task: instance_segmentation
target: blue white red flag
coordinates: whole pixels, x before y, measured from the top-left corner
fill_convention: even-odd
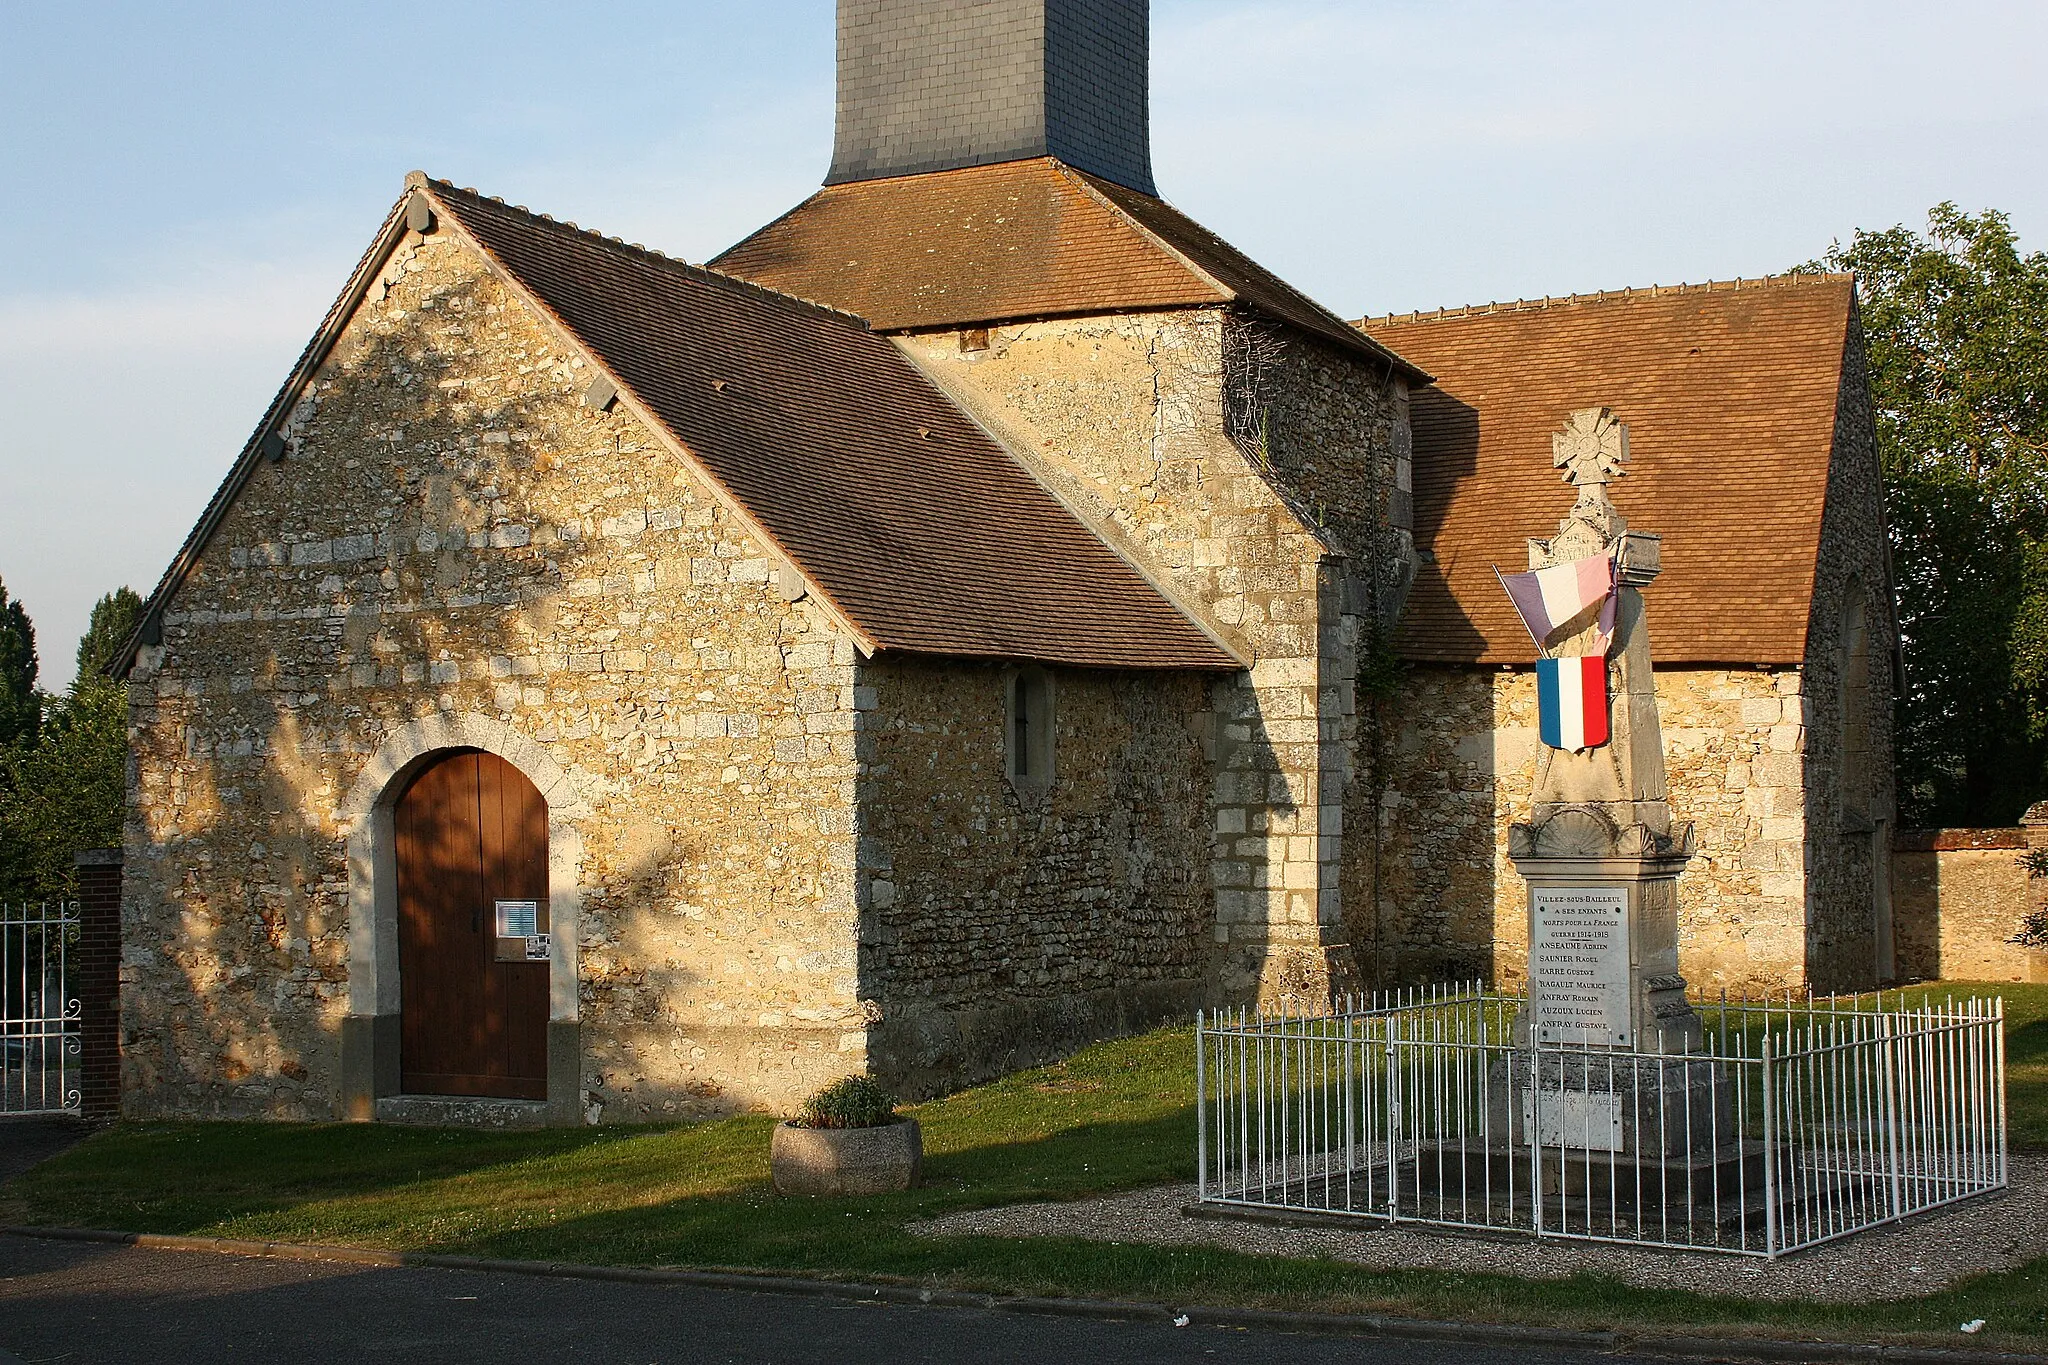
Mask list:
[[[1582,614],[1596,603],[1603,604],[1598,622],[1603,646],[1594,652],[1604,653],[1604,642],[1612,637],[1615,611],[1615,569],[1612,557],[1604,553],[1529,572],[1501,576],[1501,582],[1532,637],[1540,647],[1561,626]]]
[[[1574,752],[1605,744],[1609,737],[1609,714],[1605,655],[1594,655],[1542,658],[1536,662],[1541,740],[1549,746]]]

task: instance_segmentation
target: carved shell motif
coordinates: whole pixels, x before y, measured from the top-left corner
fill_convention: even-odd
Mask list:
[[[1559,811],[1537,827],[1534,833],[1534,850],[1537,857],[1605,857],[1614,849],[1616,834],[1615,825],[1601,811],[1583,807],[1569,807]]]

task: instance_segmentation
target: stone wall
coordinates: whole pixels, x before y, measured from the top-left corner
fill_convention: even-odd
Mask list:
[[[1372,526],[1392,497],[1408,447],[1406,388],[1373,366],[1286,329],[1256,326],[1219,309],[1040,322],[990,330],[985,347],[956,332],[901,338],[907,355],[1169,595],[1256,661],[1246,675],[1214,695],[1203,723],[1213,727],[1216,807],[1211,859],[1217,914],[1215,977],[1221,999],[1310,1007],[1357,978],[1341,897],[1342,828],[1358,742],[1354,684],[1370,631]]]
[[[1239,317],[1228,326],[1226,412],[1234,438],[1331,549],[1322,570],[1319,704],[1320,780],[1319,871],[1323,910],[1350,943],[1359,985],[1386,979],[1367,969],[1374,936],[1371,877],[1357,874],[1362,860],[1346,851],[1359,838],[1370,840],[1380,815],[1379,769],[1383,740],[1372,701],[1390,675],[1390,637],[1417,565],[1412,538],[1412,444],[1406,381],[1389,370],[1376,371],[1321,341]]]
[[[2021,858],[2028,846],[2025,829],[1933,830],[1900,832],[1895,847],[1893,900],[1899,980],[2023,981],[2028,979],[2028,952],[2007,942],[2032,904],[2032,888]]]
[[[827,1077],[864,1065],[853,878],[856,716],[854,645],[809,603],[788,604],[772,585],[776,565],[725,507],[630,416],[584,408],[584,364],[446,232],[408,238],[291,418],[289,458],[258,470],[225,517],[130,679],[135,766],[126,842],[124,1007],[127,1111],[133,1115],[335,1117],[345,1016],[374,1007],[351,997],[349,830],[337,809],[390,735],[425,717],[484,716],[514,749],[564,775],[549,803],[570,812],[582,850],[570,988],[556,1020],[580,1030],[582,1065],[572,1089],[584,1118],[669,1117],[787,1101]]]
[[[1206,709],[1206,680],[1192,674],[1046,670],[1054,737],[1050,773],[1012,783],[1004,774],[1011,668],[907,659],[862,665],[859,686],[876,701],[863,715],[860,832],[862,998],[882,1002],[868,1037],[876,1071],[905,1093],[920,1094],[1060,1057],[1084,1042],[1191,1015],[1204,1001],[1214,919],[1208,870],[1211,777],[1195,717]]]
[[[1507,826],[1529,817],[1539,745],[1533,672],[1415,666],[1382,706],[1387,779],[1374,838],[1353,839],[1348,879],[1378,889],[1360,953],[1370,977],[1388,983],[1482,976],[1510,987],[1526,980],[1526,890],[1505,854]],[[1805,980],[1802,858],[1805,796],[1797,720],[1803,709],[1798,671],[1660,668],[1656,675],[1673,815],[1696,825],[1700,849],[1679,881],[1681,969],[1694,986],[1736,990],[1795,984]],[[1654,639],[1654,587],[1646,593]]]

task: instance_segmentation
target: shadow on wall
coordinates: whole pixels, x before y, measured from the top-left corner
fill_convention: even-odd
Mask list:
[[[1215,718],[1213,739],[1207,747],[1214,776],[1211,861],[1215,930],[1207,996],[1211,1007],[1251,1006],[1270,1011],[1326,1010],[1333,970],[1323,958],[1315,890],[1288,886],[1288,838],[1314,831],[1315,807],[1304,807],[1296,786],[1284,773],[1275,735],[1294,725],[1314,734],[1319,717],[1270,716],[1246,674],[1211,683],[1210,707]],[[1282,934],[1301,934],[1304,943],[1292,950],[1275,940],[1276,926]]]
[[[870,1010],[869,1060],[877,1075],[900,1093],[919,1098],[1065,1056],[1088,1043],[1187,1019],[1205,1002],[1213,942],[1211,842],[1215,816],[1200,716],[1209,684],[1195,674],[1031,669],[936,659],[879,659],[862,670],[878,701],[862,737],[860,997]],[[1008,746],[1016,735],[1015,682],[1028,674],[1051,707],[1026,721],[1026,737],[1048,722],[1057,736],[1033,775],[1014,772]]]
[[[1484,652],[1486,639],[1450,589],[1449,574],[1471,571],[1455,557],[1472,551],[1440,544],[1447,509],[1479,464],[1480,413],[1438,387],[1413,394],[1415,540],[1421,563],[1393,641],[1404,662],[1370,706],[1362,773],[1347,804],[1347,830],[1361,829],[1368,837],[1346,839],[1345,904],[1367,984],[1380,988],[1479,977],[1493,982],[1522,962],[1502,963],[1495,937],[1495,903],[1500,890],[1499,831],[1508,801],[1528,794],[1502,791],[1501,774],[1515,770],[1526,745],[1497,709],[1495,668],[1474,663]]]
[[[421,715],[463,711],[507,716],[520,731],[572,740],[670,724],[669,701],[601,665],[544,677],[510,677],[494,665],[577,647],[569,578],[619,576],[612,546],[563,533],[577,509],[545,507],[557,484],[528,493],[583,415],[568,392],[459,364],[460,350],[355,325],[322,374],[317,410],[295,414],[290,457],[256,471],[175,602],[165,634],[166,671],[133,684],[139,786],[131,795],[124,939],[141,975],[126,992],[125,1089],[134,1112],[317,1119],[336,1116],[341,1019],[348,1006],[348,869],[334,809],[386,732]],[[638,1097],[639,1117],[694,1116],[745,1104],[699,1066],[701,1021],[684,1012],[703,979],[676,944],[696,923],[687,912],[717,903],[734,859],[698,828],[625,821],[586,830],[582,1017],[605,1020],[604,1056],[584,1055],[596,1105]],[[503,297],[470,278],[433,295],[434,315],[481,335],[506,308]],[[802,900],[813,888],[771,882],[767,896]],[[600,762],[622,770],[637,760],[612,742]],[[659,780],[686,787],[697,774],[669,766]],[[653,1077],[633,1057],[660,1058]]]

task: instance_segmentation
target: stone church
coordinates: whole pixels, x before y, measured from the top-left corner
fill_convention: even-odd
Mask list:
[[[1549,436],[1573,409],[1606,405],[1632,428],[1634,461],[1614,500],[1667,547],[1652,610],[1675,812],[1698,826],[1702,850],[1681,884],[1688,975],[1703,984],[1863,984],[1888,973],[1889,729],[1896,639],[1854,289],[1845,277],[1745,281],[1345,322],[1160,199],[1149,166],[1146,0],[840,0],[835,156],[818,193],[702,266],[415,173],[153,595],[127,657],[134,756],[124,870],[124,1096],[129,1114],[564,1123],[664,1119],[786,1104],[830,1078],[866,1067],[909,1094],[929,1094],[1222,1002],[1317,1009],[1343,989],[1457,973],[1520,976],[1521,896],[1503,853],[1534,768],[1533,657],[1488,566],[1516,569],[1571,499],[1550,468]]]

